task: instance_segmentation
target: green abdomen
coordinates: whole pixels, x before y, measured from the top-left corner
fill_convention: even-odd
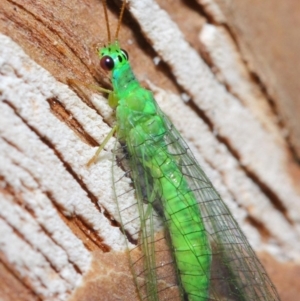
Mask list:
[[[211,259],[211,255],[210,248],[198,204],[193,193],[189,187],[180,167],[180,162],[176,162],[176,155],[170,153],[171,145],[167,145],[164,138],[166,130],[164,121],[159,115],[144,115],[131,129],[125,138],[129,153],[138,163],[144,170],[151,179],[151,185],[153,190],[152,194],[155,198],[147,202],[159,202],[163,212],[164,217],[170,236],[172,248],[176,264],[176,268],[179,274],[178,279],[181,284],[183,290],[189,301],[194,300],[204,301],[208,299]],[[135,182],[141,179],[134,179]]]

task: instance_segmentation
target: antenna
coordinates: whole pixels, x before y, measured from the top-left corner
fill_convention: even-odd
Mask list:
[[[121,9],[119,18],[116,32],[115,36],[115,40],[117,40],[120,29],[121,24],[125,9],[126,4],[126,0],[123,0],[122,6]]]
[[[107,7],[106,0],[102,0],[103,8],[104,9],[105,21],[107,29],[108,42],[110,45],[111,41],[111,36],[109,24],[108,20]]]

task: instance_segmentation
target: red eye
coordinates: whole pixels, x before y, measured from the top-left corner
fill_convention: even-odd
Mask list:
[[[100,63],[101,68],[105,70],[106,71],[111,71],[114,67],[114,60],[109,56],[105,56],[101,58]]]

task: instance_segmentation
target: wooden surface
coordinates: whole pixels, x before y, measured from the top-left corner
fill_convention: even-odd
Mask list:
[[[229,6],[224,0],[216,0],[218,4],[226,17],[226,22],[231,30],[231,34],[236,38],[242,54],[254,76],[258,76],[259,84],[267,95],[275,113],[279,116],[279,124],[285,131],[286,137],[293,152],[295,159],[299,160],[300,150],[300,129],[299,124],[300,102],[300,86],[297,79],[300,73],[300,66],[294,63],[298,58],[300,48],[299,33],[298,29],[300,25],[299,12],[299,2],[294,0],[283,1],[279,0],[255,1],[231,1]]]
[[[136,293],[127,261],[125,239],[119,228],[117,209],[113,200],[111,172],[111,149],[114,144],[113,138],[95,166],[87,168],[86,163],[109,131],[114,119],[104,97],[95,95],[88,89],[76,94],[66,85],[69,78],[89,84],[109,86],[108,80],[100,71],[96,48],[107,41],[101,1],[4,1],[0,5],[0,61],[0,89],[1,93],[0,144],[0,281],[1,300],[101,300],[134,300]],[[296,1],[276,0],[276,5],[270,0],[254,4],[250,1],[212,1],[183,1],[159,0],[160,8],[150,0],[131,1],[125,15],[119,38],[122,45],[128,52],[137,77],[153,90],[160,105],[186,139],[195,155],[230,208],[264,263],[280,294],[283,301],[295,300],[299,294],[300,209],[299,168],[297,161],[299,154],[299,97],[297,81],[299,74],[297,56],[300,41],[296,39],[299,5]],[[109,17],[112,28],[116,26],[119,6],[109,3]],[[134,192],[124,198],[124,206],[134,201]],[[127,235],[134,232],[136,225],[130,224]],[[137,214],[134,210],[127,218],[129,222]],[[124,182],[124,190],[128,189],[129,183]]]

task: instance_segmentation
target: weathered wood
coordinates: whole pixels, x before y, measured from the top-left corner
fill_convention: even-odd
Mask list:
[[[0,121],[0,181],[0,292],[3,300],[100,300],[134,300],[136,293],[127,261],[125,239],[116,221],[118,214],[113,198],[110,151],[114,144],[113,138],[97,164],[88,169],[85,164],[108,132],[113,122],[112,112],[104,98],[84,89],[88,96],[77,95],[66,85],[69,78],[89,84],[110,85],[99,69],[96,47],[107,40],[101,1],[4,1],[0,2],[0,59],[1,116]],[[150,0],[130,0],[120,35],[120,42],[129,53],[136,76],[153,90],[162,108],[184,136],[197,158],[228,205],[266,266],[283,300],[294,300],[299,293],[295,284],[299,272],[300,194],[298,186],[299,170],[291,149],[297,150],[296,109],[295,89],[288,90],[297,78],[290,70],[295,63],[294,56],[299,46],[296,42],[287,48],[285,41],[293,41],[297,20],[287,20],[285,13],[278,10],[262,10],[259,15],[260,22],[253,22],[257,7],[246,3],[242,6],[232,2],[230,7],[224,1],[183,1],[159,0],[160,8]],[[110,3],[109,16],[112,29],[116,27],[118,7]],[[285,30],[274,32],[274,22],[280,19]],[[295,11],[294,4],[278,0],[275,2]],[[123,200],[128,204],[135,201],[133,192]],[[285,58],[285,64],[278,62],[278,53]],[[133,209],[129,222],[137,213]],[[130,185],[124,181],[124,192]],[[291,131],[291,136],[284,135],[284,131]],[[127,232],[134,232],[133,223]]]

